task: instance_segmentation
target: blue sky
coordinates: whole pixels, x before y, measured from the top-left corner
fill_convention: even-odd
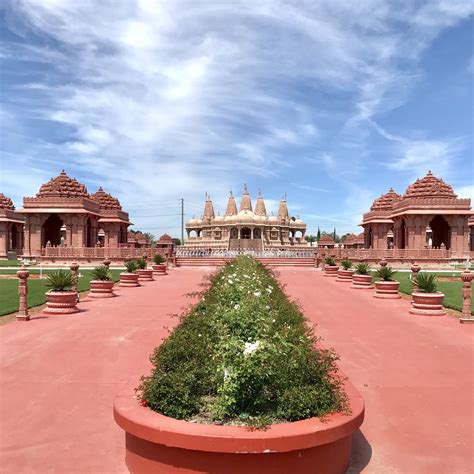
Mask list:
[[[202,212],[205,193],[210,193],[217,210],[223,211],[230,187],[238,197],[245,182],[254,198],[260,188],[270,209],[276,209],[281,195],[286,191],[291,215],[301,214],[312,234],[317,230],[359,231],[360,215],[392,185],[399,193],[429,169],[452,185],[461,197],[474,197],[473,154],[473,3],[468,1],[384,2],[379,0],[343,1],[219,0],[201,1],[162,1],[140,0],[120,2],[85,0],[9,0],[0,7],[1,35],[0,69],[1,79],[1,166],[0,189],[20,207],[22,196],[34,195],[41,184],[64,169],[94,192],[99,185],[120,199],[137,227],[158,235],[166,231],[179,236],[178,198],[184,197],[187,219]]]

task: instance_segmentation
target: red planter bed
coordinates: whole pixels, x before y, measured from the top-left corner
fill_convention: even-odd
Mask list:
[[[376,293],[374,296],[375,298],[386,299],[397,299],[402,298],[398,292],[400,284],[398,281],[376,281],[375,284]]]
[[[114,283],[113,281],[97,280],[91,280],[90,283],[90,289],[89,296],[95,298],[105,298],[116,297],[115,293],[113,293],[113,289]]]
[[[337,277],[336,281],[340,282],[351,283],[353,279],[354,270],[349,270],[339,269],[337,273]]]
[[[141,281],[153,281],[153,269],[139,269],[138,272],[138,280]]]
[[[153,266],[152,264],[153,274],[156,275],[166,275],[167,273],[167,265],[165,264],[160,264],[158,265],[154,264]]]
[[[44,311],[44,313],[51,314],[70,314],[80,312],[76,305],[77,303],[77,292],[73,291],[50,291],[52,290],[46,292],[46,303],[47,307]]]
[[[324,276],[327,277],[337,277],[339,268],[337,265],[333,265],[335,266],[325,266],[324,269],[325,273]]]
[[[138,275],[139,274],[135,273],[122,272],[121,274],[120,272],[120,281],[119,286],[122,287],[135,287],[140,286],[138,280]]]
[[[354,274],[353,277],[353,285],[351,285],[351,288],[358,289],[371,289],[373,288],[372,283],[372,276],[370,275],[364,275]]]
[[[314,472],[329,474],[345,473],[350,463],[352,435],[360,426],[364,418],[364,402],[360,394],[347,379],[345,385],[351,411],[349,415],[337,414],[329,415],[322,421],[318,418],[273,425],[266,430],[251,430],[245,427],[208,425],[188,422],[167,417],[140,405],[134,396],[118,396],[114,402],[114,417],[119,426],[126,431],[126,464],[131,473],[189,473],[261,474],[265,473],[280,474],[304,474]]]
[[[443,306],[444,293],[438,292],[434,293],[430,293],[418,292],[416,291],[412,293],[412,307],[409,311],[409,313],[417,315],[428,316],[443,316],[447,314]]]

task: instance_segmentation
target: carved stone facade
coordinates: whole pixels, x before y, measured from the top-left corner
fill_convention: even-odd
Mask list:
[[[130,224],[128,214],[122,210],[120,202],[101,188],[95,193],[90,195],[85,186],[67,175],[63,169],[60,175],[43,184],[35,197],[25,197],[23,201],[23,209],[19,212],[25,217],[24,238],[24,257],[34,257],[40,255],[44,247],[71,247],[75,248],[100,246],[105,247],[117,247],[127,242],[127,229]]]
[[[23,227],[24,219],[22,215],[15,211],[15,208],[11,199],[0,193],[0,258],[6,258],[9,252],[21,253],[21,250],[23,246]]]
[[[281,199],[277,216],[267,214],[263,197],[260,192],[256,202],[255,210],[253,210],[251,198],[245,185],[239,211],[234,197],[231,192],[228,201],[224,216],[215,215],[211,198],[207,197],[201,219],[192,218],[186,225],[186,230],[188,238],[185,242],[185,247],[194,247],[210,249],[235,250],[261,250],[282,248],[286,250],[294,248],[302,248],[308,245],[304,238],[306,230],[306,224],[298,217],[290,217],[287,206],[286,197]]]
[[[429,171],[426,176],[409,185],[404,195],[399,195],[392,189],[386,194],[375,200],[368,213],[364,214],[362,225],[364,229],[364,248],[381,249],[393,248],[398,249],[409,249],[444,248],[451,251],[451,256],[461,258],[470,251],[470,233],[469,220],[473,213],[470,199],[459,199],[451,187],[442,180],[436,177]]]

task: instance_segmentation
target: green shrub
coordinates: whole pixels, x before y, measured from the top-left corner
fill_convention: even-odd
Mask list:
[[[130,273],[134,273],[137,269],[138,268],[136,262],[132,260],[128,260],[130,261],[126,261],[125,264],[126,272]]]
[[[325,257],[325,264],[329,266],[334,266],[336,265],[336,261],[335,260],[333,257],[327,256],[329,257]]]
[[[345,270],[349,270],[353,265],[352,261],[348,259],[343,259],[341,262],[341,267]]]
[[[108,281],[112,280],[112,276],[108,267],[104,265],[100,266],[98,266],[94,268],[91,272],[91,276],[92,280]]]
[[[355,265],[355,273],[361,275],[368,275],[370,270],[370,264],[369,264],[365,262],[360,262]]]
[[[316,340],[311,329],[306,326],[304,317],[296,304],[289,301],[269,270],[252,258],[240,257],[234,262],[227,264],[221,272],[210,277],[210,286],[200,301],[188,314],[183,316],[180,324],[153,354],[150,358],[154,368],[151,375],[143,378],[138,389],[140,397],[153,410],[178,419],[189,419],[193,416],[258,427],[280,420],[292,421],[325,414],[346,409],[346,399],[337,371],[337,356],[331,351],[316,349],[314,345]]]
[[[435,274],[425,273],[419,272],[416,277],[414,282],[418,288],[419,291],[427,293],[435,293],[437,290],[437,280]]]
[[[140,258],[136,260],[136,265],[138,269],[146,269],[147,265],[147,264],[145,260],[146,259]]]
[[[73,284],[73,277],[72,272],[61,269],[48,274],[47,278],[45,283],[46,287],[53,291],[69,291]]]
[[[165,258],[160,254],[158,253],[154,255],[153,260],[156,265],[159,265],[165,263]]]
[[[386,281],[394,281],[394,276],[397,272],[397,271],[388,266],[383,266],[385,267],[380,267],[376,272],[376,276],[379,280]]]

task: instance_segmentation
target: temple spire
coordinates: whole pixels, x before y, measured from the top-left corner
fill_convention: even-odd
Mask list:
[[[289,217],[289,215],[286,200],[286,193],[285,193],[280,201],[278,213],[278,217],[282,219],[288,219]]]
[[[252,211],[252,205],[249,193],[248,192],[247,186],[245,183],[244,187],[244,191],[241,202],[240,207],[240,211]]]
[[[261,216],[267,216],[266,209],[263,197],[260,191],[259,192],[258,198],[257,200],[255,210],[255,214]]]
[[[237,207],[235,199],[232,193],[232,191],[231,190],[229,196],[227,206],[225,213],[225,216],[237,215]]]
[[[212,220],[215,216],[212,200],[211,201],[210,195],[206,195],[206,199],[203,217],[203,219],[207,219]]]

